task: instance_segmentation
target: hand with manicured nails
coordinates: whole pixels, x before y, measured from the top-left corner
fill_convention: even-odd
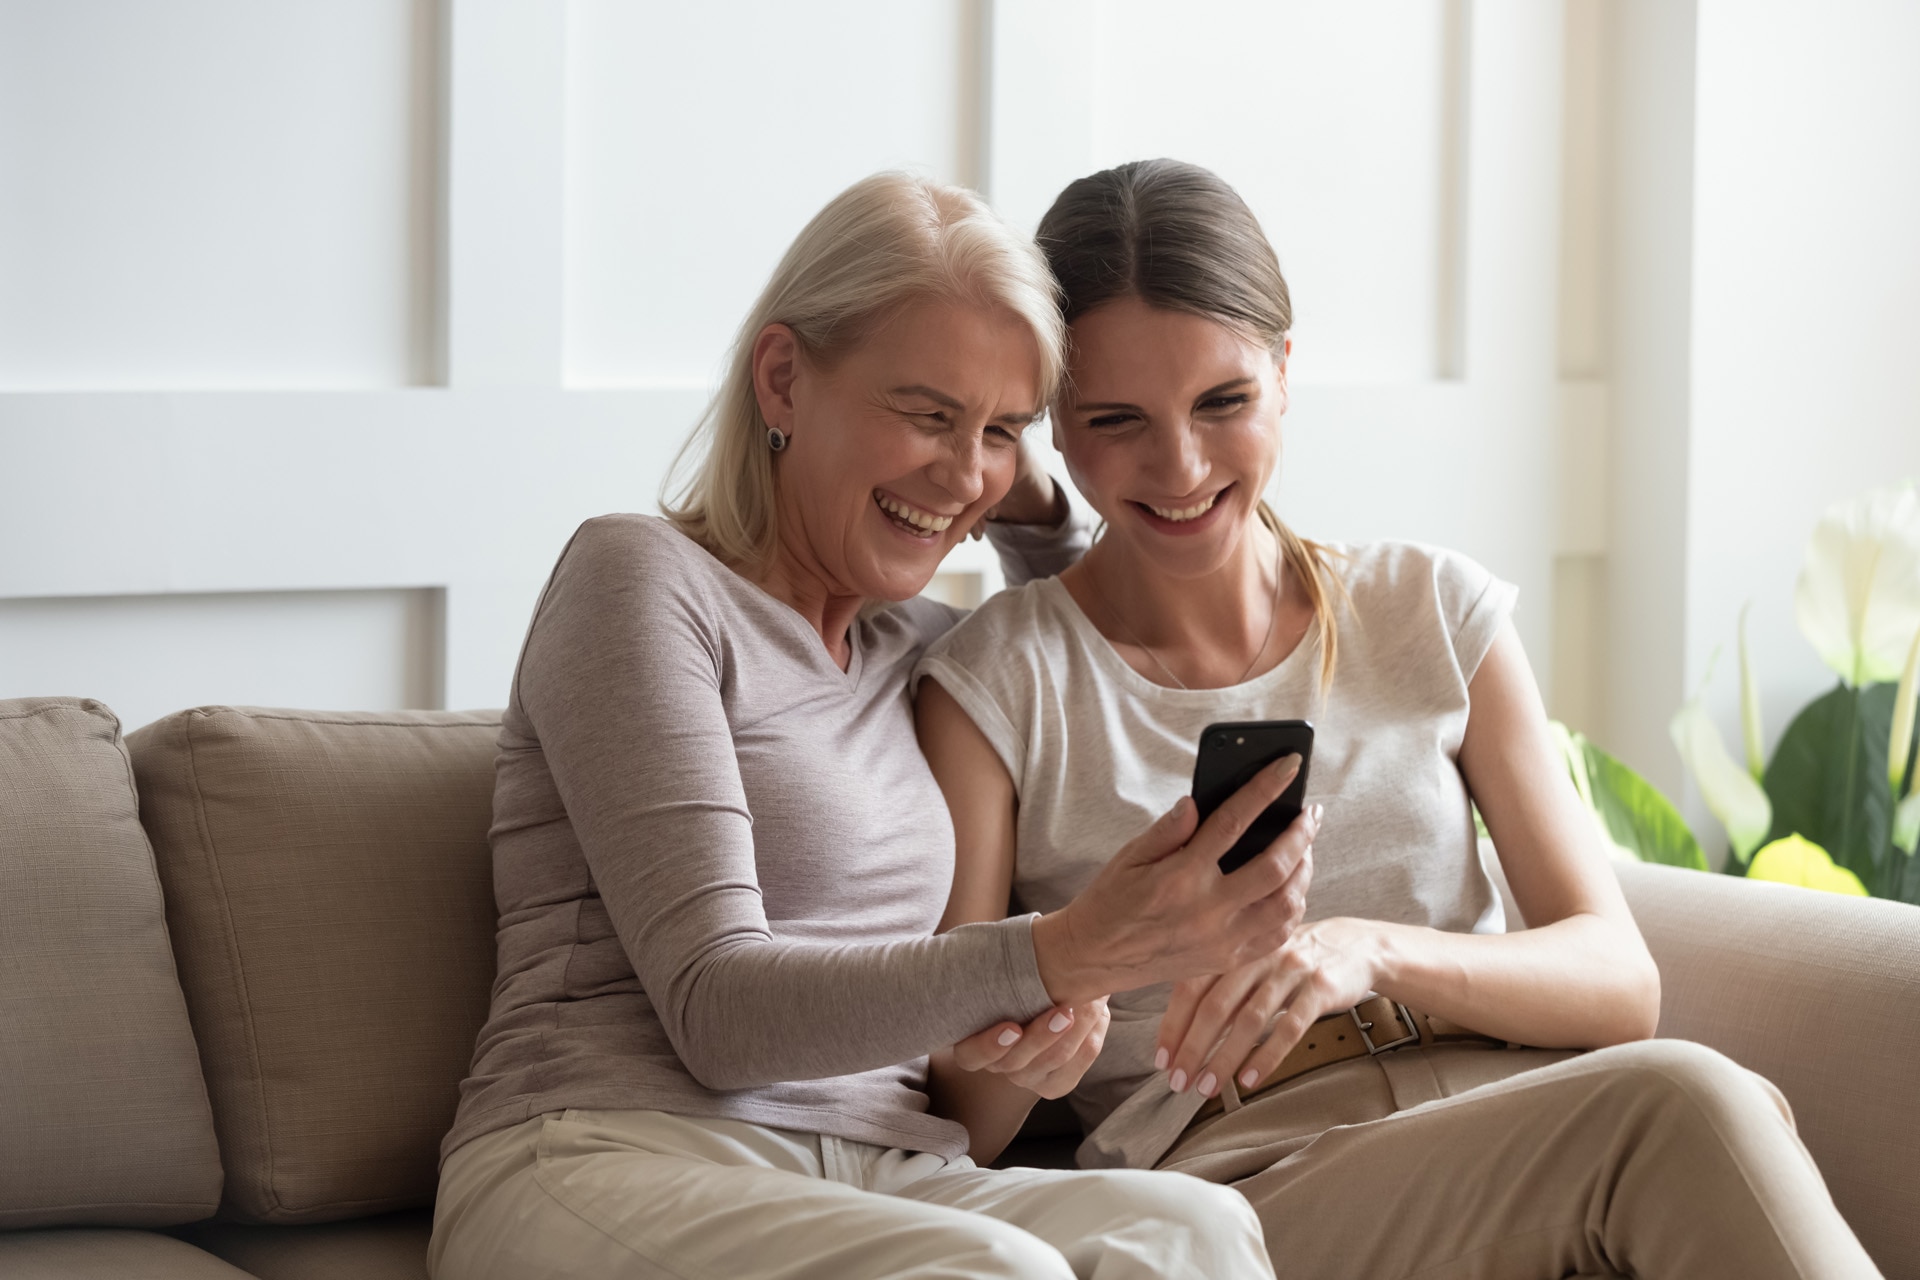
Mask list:
[[[1372,994],[1378,975],[1378,931],[1361,919],[1332,918],[1305,925],[1280,949],[1220,975],[1178,982],[1160,1026],[1155,1068],[1170,1070],[1170,1088],[1179,1093],[1191,1086],[1208,1098],[1219,1092],[1220,1082],[1232,1077],[1242,1094],[1260,1087],[1317,1018],[1355,1006]]]
[[[1103,997],[1082,1004],[1049,1009],[1023,1028],[1015,1022],[1002,1022],[954,1045],[954,1064],[965,1070],[995,1073],[1043,1098],[1062,1098],[1078,1084],[1100,1053],[1110,1022],[1107,999]]]
[[[1197,827],[1195,805],[1186,796],[1138,838],[1126,845],[1066,907],[1038,918],[1032,928],[1041,979],[1057,1004],[1070,1004],[1155,983],[1223,973],[1279,950],[1302,919],[1311,871],[1311,843],[1317,831],[1318,816],[1305,813],[1265,850],[1229,875],[1221,874],[1217,861],[1299,772],[1300,758],[1291,754],[1267,766]]]

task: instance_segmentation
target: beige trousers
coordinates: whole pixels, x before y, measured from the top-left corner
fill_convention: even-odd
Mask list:
[[[1159,1166],[1231,1185],[1246,1195],[1259,1214],[1280,1277],[1362,1277],[1379,1280],[1491,1277],[1530,1280],[1569,1276],[1763,1280],[1774,1277],[1878,1277],[1878,1272],[1838,1213],[1777,1089],[1712,1050],[1683,1041],[1655,1040],[1586,1053],[1450,1045],[1400,1050],[1311,1072],[1192,1127]]]
[[[964,1158],[954,1160],[728,1120],[687,1118],[654,1111],[568,1111],[479,1137],[457,1149],[443,1165],[429,1260],[433,1280],[534,1280],[539,1277],[578,1277],[582,1280],[670,1277],[680,1280],[862,1280],[868,1278],[1155,1280],[1166,1277],[1218,1280],[1272,1277],[1258,1221],[1241,1195],[1198,1179],[1152,1171],[983,1170]]]

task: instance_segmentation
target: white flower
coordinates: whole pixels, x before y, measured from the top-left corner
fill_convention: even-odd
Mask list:
[[[1679,709],[1670,723],[1670,735],[1709,808],[1726,829],[1735,856],[1743,865],[1765,838],[1772,824],[1771,803],[1761,785],[1733,759],[1698,695]]]
[[[1739,619],[1739,658],[1741,685],[1741,720],[1748,770],[1754,780],[1763,782],[1765,765],[1760,703],[1757,675],[1750,659],[1747,631],[1749,605],[1743,605]]]
[[[1858,499],[1832,507],[1823,516],[1810,539],[1796,591],[1796,616],[1801,630],[1823,660],[1848,684],[1858,686],[1894,679],[1899,673],[1909,640],[1920,625],[1920,499],[1910,481],[1900,487],[1875,490]]]

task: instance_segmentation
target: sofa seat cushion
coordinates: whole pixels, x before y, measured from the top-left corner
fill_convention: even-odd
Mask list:
[[[12,1280],[248,1280],[248,1273],[200,1249],[169,1236],[149,1231],[84,1228],[0,1233],[0,1275]]]
[[[68,697],[0,701],[0,1229],[85,1225],[162,1227],[211,1214],[220,1197],[221,1170],[205,1085],[171,950],[152,850],[139,822],[134,780],[115,716],[100,703]]]
[[[179,1229],[175,1234],[262,1280],[427,1280],[427,1254],[432,1228],[431,1211],[413,1211],[345,1222],[299,1226],[279,1226],[210,1222]]]
[[[492,990],[495,918],[488,837],[498,714],[426,712],[364,714],[213,707],[174,714],[129,736],[144,821],[154,842],[180,973],[199,1042],[227,1179],[222,1219],[280,1223],[328,1221],[429,1205],[437,1187],[437,1145],[448,1128]]]

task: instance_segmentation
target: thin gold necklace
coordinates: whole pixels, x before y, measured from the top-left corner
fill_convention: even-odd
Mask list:
[[[1182,691],[1192,691],[1150,647],[1143,642],[1128,624],[1104,590],[1097,572],[1090,565],[1090,573],[1104,607],[1130,641],[1147,655],[1159,669]],[[1262,642],[1247,666],[1233,684],[1244,684],[1270,645],[1276,626],[1282,586],[1282,549],[1276,536],[1276,552],[1274,564],[1275,588],[1270,608],[1269,624]]]

